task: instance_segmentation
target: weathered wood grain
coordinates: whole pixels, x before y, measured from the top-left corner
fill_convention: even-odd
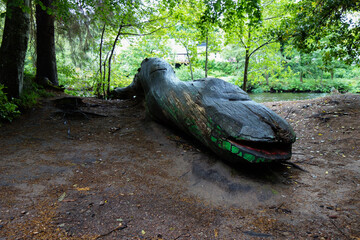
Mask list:
[[[168,63],[161,59],[153,58],[143,60],[140,68],[133,81],[128,87],[115,89],[114,96],[118,98],[130,98],[134,96],[143,97],[145,101],[147,113],[155,120],[167,124],[174,125],[199,141],[221,157],[228,161],[257,163],[264,162],[283,161],[291,158],[291,148],[296,138],[291,126],[282,118],[266,107],[251,100],[247,94],[237,86],[216,78],[206,78],[188,82],[181,81],[177,78],[173,69]]]

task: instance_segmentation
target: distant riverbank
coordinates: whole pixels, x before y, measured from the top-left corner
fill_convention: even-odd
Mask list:
[[[331,93],[273,93],[265,92],[263,93],[253,93],[249,94],[250,98],[256,102],[265,102],[286,101],[292,101],[299,100],[312,99],[321,97],[325,97]]]

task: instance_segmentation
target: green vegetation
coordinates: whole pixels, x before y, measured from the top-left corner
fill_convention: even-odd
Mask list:
[[[53,95],[52,93],[47,91],[40,85],[36,84],[33,80],[35,77],[34,75],[25,73],[23,89],[23,91],[19,98],[14,98],[13,101],[18,107],[19,111],[25,111],[37,105],[39,101],[41,98],[52,97]]]
[[[47,91],[41,86],[37,84],[33,81],[34,76],[29,74],[25,74],[24,83],[24,89],[22,93],[19,98],[8,99],[8,98],[4,92],[4,86],[0,83],[0,124],[6,122],[12,122],[15,118],[19,117],[21,113],[36,106],[41,98],[50,97],[54,95]]]
[[[92,0],[78,1],[51,1],[40,0],[31,2],[32,9],[43,9],[50,16],[55,16],[55,44],[57,77],[59,84],[65,86],[65,93],[73,95],[106,98],[115,87],[123,87],[130,84],[142,60],[149,57],[162,57],[174,66],[178,77],[184,81],[206,77],[217,77],[233,83],[250,92],[329,92],[335,89],[341,92],[360,92],[359,42],[360,28],[360,6],[357,1],[325,0],[320,2],[309,0],[298,1],[282,0],[269,1],[261,0],[234,1],[230,0],[186,0],[176,1],[172,0],[160,1],[141,0],[97,1]],[[45,90],[28,78],[24,82],[24,92],[16,99],[9,99],[5,93],[9,87],[9,83],[2,77],[6,69],[0,69],[1,97],[1,118],[10,121],[19,114],[19,110],[28,108],[36,103],[36,99],[44,95]],[[35,43],[36,15],[30,19],[31,34],[25,60],[24,71],[38,77],[36,58],[39,53]],[[7,10],[6,1],[0,1],[0,45],[4,34],[5,17]],[[30,13],[29,7],[17,2],[12,8],[20,7],[26,13]]]
[[[0,127],[2,122],[7,121],[11,122],[12,120],[20,115],[20,111],[18,110],[18,106],[12,101],[8,99],[6,95],[3,91],[4,87],[1,83],[0,85]]]

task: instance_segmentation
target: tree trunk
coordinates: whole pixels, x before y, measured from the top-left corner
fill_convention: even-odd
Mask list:
[[[104,35],[106,27],[105,23],[102,30],[100,45],[99,54],[99,63],[100,79],[97,83],[95,92],[98,98],[100,98],[101,92],[102,81],[103,77],[102,70],[102,50]]]
[[[265,73],[266,85],[269,86],[269,73],[267,72]]]
[[[192,70],[192,66],[191,59],[189,53],[188,48],[189,47],[185,46],[187,56],[189,63],[190,70],[191,76],[191,80],[194,80],[193,71]]]
[[[18,4],[16,7],[13,1],[7,1],[6,16],[2,42],[0,49],[0,82],[6,87],[5,91],[9,97],[19,97],[22,91],[23,85],[24,63],[27,49],[30,27],[30,18],[29,13],[23,10]],[[29,0],[24,0],[19,3],[24,6],[29,7]]]
[[[300,73],[300,82],[303,83],[303,71],[301,68]],[[301,52],[300,53],[300,66],[302,69],[303,63],[302,65],[303,60]]]
[[[106,63],[109,56],[110,52],[108,52],[103,62],[103,74],[101,82],[102,95],[104,99],[106,95],[105,83],[106,81],[106,67],[107,67]]]
[[[332,68],[330,72],[331,74],[331,80],[335,79],[334,78],[334,70]]]
[[[111,62],[115,49],[116,45],[120,35],[121,35],[122,25],[121,25],[119,29],[116,37],[114,41],[113,46],[111,50],[110,56],[108,62],[108,75],[107,90],[107,94],[108,96],[110,92],[110,88],[111,72]]]
[[[36,77],[37,81],[41,84],[46,84],[46,78],[54,85],[58,85],[57,67],[56,63],[55,46],[55,32],[54,24],[55,16],[47,14],[47,10],[52,8],[52,0],[41,0],[42,4],[48,9],[43,10],[41,6],[37,3],[36,10],[36,18],[37,32],[36,36],[37,44],[37,68]]]
[[[248,73],[249,62],[250,58],[249,50],[250,49],[246,48],[245,58],[244,75],[243,80],[243,84],[242,88],[246,93],[247,89]]]
[[[207,78],[208,74],[208,36],[206,36],[206,52],[205,67],[205,78]]]

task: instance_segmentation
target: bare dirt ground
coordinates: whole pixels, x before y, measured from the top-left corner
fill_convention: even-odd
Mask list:
[[[78,114],[72,115],[59,112],[50,99],[43,100],[42,104],[15,121],[0,128],[0,239],[360,239],[360,95],[335,95],[330,97],[304,101],[266,103],[266,105],[288,120],[296,131],[298,139],[293,147],[293,157],[290,161],[304,170],[299,169],[291,165],[254,165],[250,168],[229,165],[180,134],[155,123],[146,118],[143,106],[133,101],[109,101],[87,98],[82,100],[87,104],[82,110],[104,115],[108,117]]]

